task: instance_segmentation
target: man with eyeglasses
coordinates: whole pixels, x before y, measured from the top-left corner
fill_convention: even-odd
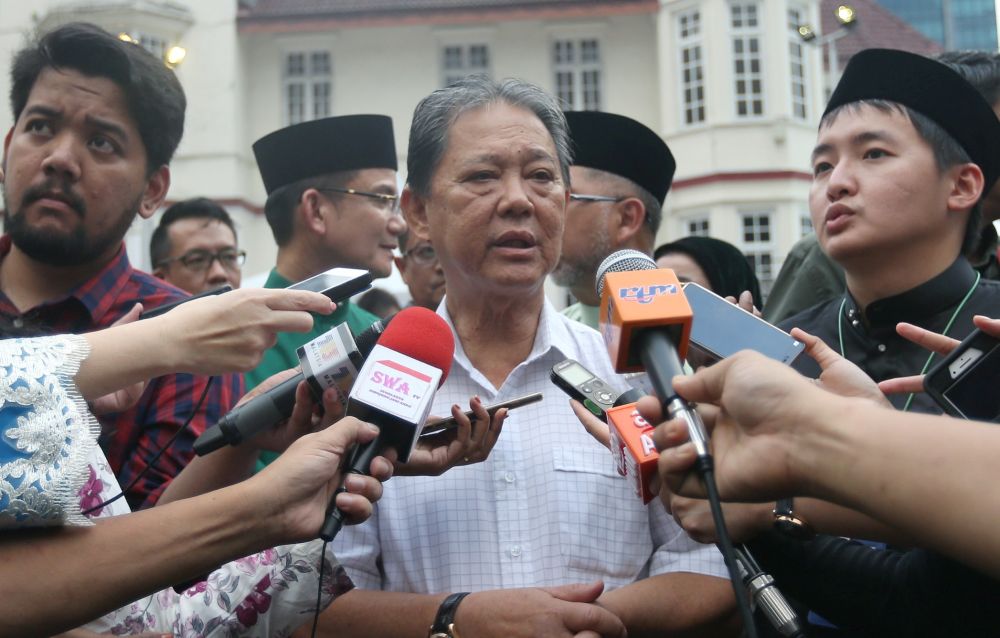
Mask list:
[[[574,164],[570,169],[571,191],[560,259],[552,275],[556,284],[567,287],[578,301],[564,310],[563,314],[597,330],[600,299],[595,292],[594,280],[598,266],[609,255],[621,249],[634,249],[651,255],[662,216],[662,205],[671,184],[676,165],[669,148],[657,134],[639,122],[620,115],[591,111],[565,112],[573,144]]]
[[[401,256],[395,258],[396,265],[411,294],[412,305],[424,307],[435,311],[445,294],[445,284],[444,273],[431,242],[419,238],[408,231],[400,235],[400,248]]]
[[[397,157],[391,118],[381,115],[349,115],[310,121],[283,128],[255,141],[253,149],[268,196],[264,213],[278,246],[277,262],[264,285],[270,288],[285,287],[334,267],[352,267],[370,271],[375,278],[387,277],[391,273],[393,253],[406,226],[400,213],[396,179]],[[297,348],[345,321],[356,336],[379,318],[348,301],[339,304],[333,315],[315,316],[311,332],[279,334],[275,346],[266,352],[259,367],[245,375],[249,389],[276,373],[298,365]],[[261,456],[263,466],[276,456],[265,451]]]
[[[150,252],[154,275],[192,294],[197,294],[228,285],[234,289],[239,288],[241,280],[241,270],[247,254],[238,248],[236,231],[232,219],[222,206],[206,198],[194,198],[175,203],[165,211],[151,238]]]

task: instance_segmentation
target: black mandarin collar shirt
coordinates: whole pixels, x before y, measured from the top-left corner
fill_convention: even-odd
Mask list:
[[[779,327],[787,331],[796,326],[820,338],[837,352],[841,352],[840,328],[843,335],[843,354],[876,381],[902,376],[920,374],[930,355],[928,351],[898,336],[895,330],[896,323],[904,321],[942,334],[952,317],[972,288],[976,279],[976,271],[961,257],[944,271],[928,281],[900,294],[874,301],[864,311],[848,293],[817,305],[780,323]],[[973,330],[972,317],[978,314],[1000,318],[1000,281],[981,280],[960,310],[947,333],[949,337],[961,340]],[[803,353],[792,366],[807,377],[816,378],[821,373],[818,365],[807,355]],[[909,408],[913,412],[941,413],[940,409],[926,394],[918,393]],[[909,395],[897,395],[889,398],[895,407],[903,408]]]

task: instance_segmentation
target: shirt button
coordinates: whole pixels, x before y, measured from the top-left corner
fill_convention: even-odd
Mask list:
[[[22,318],[20,317],[16,317],[12,322],[14,326],[15,327],[19,328],[23,327],[24,323]]]
[[[885,352],[886,350],[887,349],[885,344],[880,344],[876,347],[879,351],[880,352]]]
[[[516,558],[520,557],[522,553],[522,548],[518,545],[514,545],[509,548],[509,553],[512,558]]]
[[[508,483],[514,483],[516,478],[514,472],[510,471],[507,471],[504,476],[504,480]]]

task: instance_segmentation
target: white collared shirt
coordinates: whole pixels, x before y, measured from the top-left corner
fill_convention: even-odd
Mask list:
[[[511,372],[499,390],[472,366],[456,334],[456,352],[449,378],[436,395],[432,414],[449,415],[452,403],[467,409],[469,398],[478,394],[486,405],[542,391],[544,400],[510,411],[492,455],[482,463],[457,467],[438,477],[399,477],[389,480],[370,520],[359,526],[345,528],[334,542],[334,552],[359,588],[421,593],[549,586],[602,579],[610,590],[650,575],[679,571],[728,577],[717,548],[692,541],[666,513],[658,498],[646,507],[615,469],[610,452],[586,432],[568,405],[568,397],[548,379],[552,365],[568,358],[576,359],[595,374],[622,389],[628,386],[613,371],[602,339],[596,331],[561,316],[546,301],[531,355]],[[454,328],[443,301],[437,311]]]

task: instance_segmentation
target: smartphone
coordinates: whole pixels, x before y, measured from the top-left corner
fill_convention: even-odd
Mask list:
[[[945,413],[953,416],[981,421],[1000,422],[1000,394],[996,390],[996,385],[1000,378],[1000,340],[976,329],[967,337],[948,355],[936,363],[924,377],[924,387],[927,393],[941,406]]]
[[[542,393],[534,393],[492,405],[485,408],[488,413],[491,417],[501,408],[506,408],[509,410],[536,402],[541,401],[543,397]],[[449,417],[426,424],[423,429],[420,435],[421,437],[432,436],[453,428],[458,426],[457,420],[453,417]],[[471,420],[475,419],[474,412],[470,410],[464,412],[465,416]]]
[[[605,412],[615,406],[619,393],[613,388],[595,375],[578,362],[572,359],[567,359],[554,365],[550,374],[550,378],[554,384],[580,403],[596,416],[606,422]]]
[[[753,350],[785,364],[791,364],[804,350],[804,344],[780,329],[701,286],[692,282],[683,283],[684,293],[693,313],[690,346],[697,353],[713,362],[725,358],[742,350]]]
[[[185,298],[160,306],[153,308],[149,310],[145,310],[140,314],[139,319],[147,319],[161,315],[184,303],[201,298],[220,294],[231,291],[232,287],[227,284],[218,288]]]
[[[371,288],[372,276],[368,271],[350,268],[336,267],[287,287],[292,290],[306,290],[323,294],[336,303],[341,303],[354,295]]]

